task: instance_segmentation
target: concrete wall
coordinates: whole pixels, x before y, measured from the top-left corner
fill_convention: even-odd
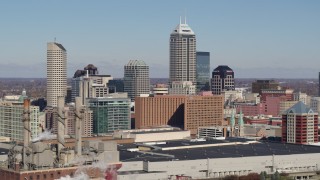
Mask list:
[[[124,171],[136,171],[143,170],[143,162],[141,161],[134,161],[130,162],[122,162],[122,167],[118,170],[119,172]]]
[[[229,175],[246,175],[252,172],[260,173],[261,171],[265,171],[269,173],[277,171],[291,173],[289,172],[293,172],[317,171],[320,164],[320,153],[314,154],[299,154],[276,156],[265,156],[247,157],[229,158],[207,159],[196,160],[176,161],[149,162],[145,162],[142,164],[138,162],[123,162],[123,166],[119,171],[143,170],[147,172],[162,171],[166,172],[167,177],[174,175],[182,175],[191,176],[192,178],[219,177],[223,177]],[[139,180],[140,174],[136,173],[135,176]]]
[[[6,161],[7,161],[8,157],[8,155],[6,154],[4,155],[0,155],[0,163]]]
[[[182,175],[182,174],[186,175],[191,176],[194,178],[198,178],[205,177],[206,172],[199,172],[207,169],[207,160],[190,160],[188,161],[175,161],[155,162],[146,162],[147,164],[144,168],[145,171],[166,171],[168,176],[171,175]]]
[[[117,177],[118,180],[150,180],[154,179],[161,180],[168,180],[168,177],[166,173],[164,172],[145,173],[139,174],[136,172],[128,172],[124,174],[118,174]]]
[[[190,131],[178,131],[180,132],[175,132],[157,133],[139,134],[134,134],[135,137],[129,137],[135,139],[135,142],[141,142],[158,141],[163,141],[174,140],[181,139],[190,138]]]

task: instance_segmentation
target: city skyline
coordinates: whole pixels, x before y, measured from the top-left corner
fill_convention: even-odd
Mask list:
[[[247,0],[238,2],[213,1],[198,3],[190,1],[156,2],[140,1],[140,3],[126,2],[103,2],[94,4],[83,2],[64,2],[62,7],[60,2],[41,2],[33,1],[16,3],[12,2],[2,2],[0,8],[0,15],[3,19],[2,38],[0,60],[0,77],[29,77],[33,78],[46,76],[46,43],[56,39],[68,49],[68,78],[72,77],[76,69],[81,69],[90,63],[102,69],[100,74],[109,74],[117,78],[123,78],[123,66],[131,59],[140,59],[146,62],[150,67],[150,78],[159,77],[168,78],[169,70],[169,34],[179,21],[179,16],[187,16],[188,23],[197,34],[197,51],[206,51],[211,53],[211,63],[210,72],[219,65],[230,65],[236,73],[236,78],[317,78],[320,63],[319,59],[320,25],[316,23],[320,13],[320,2],[314,1],[251,1]]]

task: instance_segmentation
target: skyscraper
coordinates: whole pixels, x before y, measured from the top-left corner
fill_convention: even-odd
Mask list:
[[[234,81],[234,74],[233,70],[229,67],[225,65],[221,65],[219,66],[213,70],[212,74],[211,85],[211,90],[213,94],[215,94],[220,95],[222,91],[224,91],[235,90]]]
[[[180,18],[180,22],[170,35],[170,63],[169,82],[170,86],[173,81],[191,81],[196,86],[196,39],[195,34],[186,22],[182,23]]]
[[[67,55],[66,50],[61,44],[54,42],[50,42],[48,43],[47,44],[47,106],[54,107],[58,106],[57,105],[57,97],[62,96],[66,96],[67,88]]]
[[[210,75],[210,52],[196,52],[196,69],[197,89],[198,93],[200,91],[207,91],[211,88],[209,87]]]
[[[124,92],[124,83],[123,79],[112,79],[114,80],[109,80],[108,84],[109,92],[110,93],[120,92]]]
[[[100,97],[104,97],[109,94],[108,84],[109,80],[113,79],[114,78],[109,75],[99,75],[98,72],[98,68],[93,65],[94,64],[90,64],[85,67],[84,66],[84,70],[77,70],[74,75],[71,81],[72,89],[72,91],[71,102],[75,102],[75,97],[82,97],[82,103],[84,103],[85,99],[88,98]]]
[[[138,96],[141,94],[149,94],[150,92],[150,85],[149,70],[149,66],[147,66],[145,62],[141,60],[130,60],[124,67],[124,91],[128,93],[128,97],[132,100],[134,100],[136,96]]]
[[[192,95],[196,94],[196,89],[195,85],[193,85],[191,81],[175,81],[171,82],[171,87],[169,89],[169,94],[172,95]]]

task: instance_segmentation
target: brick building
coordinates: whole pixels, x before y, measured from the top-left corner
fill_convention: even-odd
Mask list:
[[[274,80],[257,80],[257,81],[252,83],[252,93],[261,93],[261,90],[276,90],[280,89],[279,83]]]
[[[261,94],[260,94],[261,96],[260,101],[265,101],[266,99],[266,97],[276,97],[285,96],[287,101],[292,101],[294,100],[293,95],[293,91],[294,91],[293,89],[277,90],[271,90],[263,89],[262,91],[261,89]]]
[[[167,96],[141,97],[137,97],[135,101],[135,113],[136,117],[135,126],[138,129],[150,127],[155,126],[161,126],[168,125],[182,128],[186,130],[190,130],[192,134],[196,134],[199,126],[210,126],[221,125],[223,120],[223,97],[219,95],[201,96],[173,96],[169,95]]]
[[[300,144],[304,144],[317,143],[318,141],[318,113],[316,113],[311,109],[307,107],[304,103],[299,101],[299,102],[283,113],[282,118],[282,141],[288,143]]]

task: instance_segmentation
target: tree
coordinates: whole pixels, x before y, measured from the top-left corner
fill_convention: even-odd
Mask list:
[[[236,175],[229,175],[227,176],[226,176],[222,179],[225,180],[239,180],[239,177]]]
[[[262,172],[260,174],[260,180],[266,180],[265,174]]]
[[[276,179],[274,180],[280,180],[280,174],[277,170],[275,173],[276,174],[274,174]]]

